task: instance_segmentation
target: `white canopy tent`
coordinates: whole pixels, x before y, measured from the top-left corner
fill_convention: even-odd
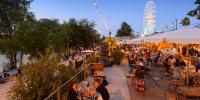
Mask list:
[[[146,38],[144,37],[139,37],[141,38],[136,38],[128,41],[128,44],[138,44],[143,43],[143,38]]]
[[[166,32],[159,34],[154,35],[146,37],[143,37],[131,40],[131,41],[128,42],[131,44],[137,44],[137,42],[154,42],[154,43],[163,41],[165,39],[167,42],[172,43],[187,44],[200,44],[200,28],[192,28],[188,29],[182,29]]]

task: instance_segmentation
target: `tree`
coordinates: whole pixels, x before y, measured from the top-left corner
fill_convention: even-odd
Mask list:
[[[190,25],[190,19],[187,17],[185,17],[181,22],[181,23],[183,26],[187,26]]]
[[[199,20],[200,20],[200,0],[196,0],[194,4],[198,5],[197,6],[197,8],[193,10],[189,11],[190,12],[186,15],[192,16],[190,17],[194,17]]]
[[[71,68],[73,67],[61,65],[57,64],[60,62],[60,58],[56,56],[50,56],[49,53],[51,54],[51,52],[45,52],[47,53],[43,56],[41,56],[39,60],[35,62],[36,61],[32,61],[28,64],[21,67],[21,75],[19,75],[16,77],[16,81],[14,85],[12,87],[10,91],[10,94],[13,100],[41,100],[48,96],[48,95],[54,91],[71,77],[73,76],[76,71]]]
[[[123,37],[128,36],[132,36],[132,33],[133,31],[130,25],[125,22],[122,22],[121,27],[122,28],[118,29],[116,37]]]
[[[32,20],[26,21],[20,26],[16,32],[15,36],[14,37],[18,40],[17,43],[18,44],[20,45],[20,51],[29,54],[33,57],[37,57],[44,53],[45,49],[49,47],[50,45],[57,53],[59,48],[60,50],[60,45],[59,39],[60,35],[59,34],[61,31],[60,24],[59,24],[57,19],[41,19],[38,21]],[[21,54],[23,54],[22,52]]]
[[[86,19],[82,19],[79,21],[75,19],[70,19],[68,23],[67,22],[69,29],[70,27],[70,30],[68,34],[69,38],[67,42],[69,42],[69,47],[72,48],[76,48],[80,47],[89,48],[93,47],[94,43],[97,43],[97,45],[100,41],[100,37],[98,33],[97,35],[97,31],[94,28],[95,25],[94,22],[90,22]]]
[[[187,15],[191,17],[193,17],[197,19],[198,20],[200,20],[200,0],[196,0],[194,4],[198,5],[196,6],[198,7],[193,10],[189,11]],[[181,24],[184,26],[186,26],[190,24],[190,21],[188,17],[186,17],[182,20]]]
[[[0,13],[1,11],[0,16],[0,36],[3,36],[4,37],[13,35],[23,21],[27,20],[28,18],[33,16],[33,15],[30,11],[29,13],[29,9],[30,3],[34,0],[1,0],[0,3]]]
[[[44,19],[41,19],[37,22],[39,23],[39,27],[40,27],[45,30],[46,34],[47,32],[48,44],[46,45],[50,45],[53,49],[54,51],[59,53],[64,51],[65,49],[62,33],[62,25],[60,24],[58,19],[52,19],[42,18]]]
[[[25,21],[20,25],[15,33],[14,37],[13,35],[12,37],[16,39],[16,41],[15,45],[18,45],[17,52],[20,52],[20,67],[22,64],[23,60],[23,56],[24,54],[28,54],[30,51],[31,53],[30,48],[27,48],[30,46],[29,42],[32,38],[30,35],[31,33],[35,28],[37,22],[36,19],[32,18],[30,19],[29,19]]]
[[[2,52],[3,52],[6,54],[10,61],[10,68],[16,68],[16,56],[19,49],[20,45],[18,45],[17,40],[15,37],[11,37],[13,36],[24,21],[29,20],[29,19],[34,17],[32,13],[29,10],[30,2],[31,4],[32,0],[1,0],[0,3],[0,26],[1,48],[0,48]],[[10,38],[7,38],[8,37]]]
[[[10,66],[7,68],[12,68],[10,69],[15,68],[18,66],[16,66],[17,62],[17,61],[16,57],[19,46],[20,45],[16,44],[16,39],[13,37],[9,37],[11,38],[1,38],[0,40],[1,48],[1,52],[6,54],[6,55],[9,60],[9,62]]]

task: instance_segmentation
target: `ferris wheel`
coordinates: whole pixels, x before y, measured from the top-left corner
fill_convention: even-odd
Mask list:
[[[155,17],[156,17],[155,14],[156,13],[155,10],[156,7],[154,1],[153,0],[149,0],[146,4],[145,6],[143,24],[144,25],[143,28],[143,32],[142,36],[144,36],[151,35],[155,33],[155,22],[156,24]]]

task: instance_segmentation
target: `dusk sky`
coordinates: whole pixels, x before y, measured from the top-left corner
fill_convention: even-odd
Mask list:
[[[106,29],[102,24],[100,19],[96,12],[96,10],[92,3],[92,0],[34,0],[32,4],[31,5],[31,10],[35,15],[37,19],[44,18],[55,18],[60,20],[60,22],[66,21],[70,18],[78,18],[76,19],[86,18],[90,20],[91,21],[95,21],[96,25],[96,29],[100,31],[102,35],[107,35],[107,32],[108,33]],[[98,5],[101,10],[103,16],[107,21],[114,35],[119,27],[120,27],[121,22],[125,21],[129,24],[130,24],[134,31],[137,32],[142,32],[143,26],[143,21],[144,9],[145,5],[148,0],[96,0]],[[156,26],[159,31],[165,30],[167,26],[169,28],[173,26],[172,23],[176,21],[174,20],[177,19],[179,24],[182,18],[183,19],[189,11],[195,8],[194,1],[196,0],[154,0],[156,5]],[[193,19],[191,23],[193,25],[197,24],[197,20]],[[181,25],[179,25],[179,28],[181,28]]]

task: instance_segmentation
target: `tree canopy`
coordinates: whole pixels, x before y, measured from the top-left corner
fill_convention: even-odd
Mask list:
[[[94,28],[95,25],[94,22],[90,22],[86,19],[77,20],[75,19],[71,19],[67,22],[65,22],[62,24],[56,19],[48,19],[44,18],[39,20],[38,21],[33,18],[22,22],[18,28],[15,32],[15,35],[12,36],[8,38],[0,38],[1,44],[0,50],[7,54],[14,69],[16,66],[16,61],[12,61],[10,60],[16,59],[16,55],[19,50],[22,55],[25,54],[23,53],[30,54],[32,58],[33,57],[38,57],[42,54],[44,54],[45,49],[49,47],[52,47],[53,51],[57,53],[66,52],[64,51],[68,48],[77,48],[81,47],[86,48],[92,48],[95,44],[99,44],[100,40],[100,34],[97,34],[97,32]]]
[[[0,13],[1,11],[0,16],[0,36],[10,36],[14,34],[14,33],[22,22],[28,19],[34,15],[29,11],[29,9],[30,3],[34,0],[0,0]]]
[[[68,37],[69,35],[69,39],[68,41],[69,43],[69,47],[74,48],[80,47],[89,48],[93,47],[94,43],[97,43],[98,44],[100,40],[100,36],[94,28],[95,25],[94,22],[90,22],[86,19],[82,19],[78,21],[79,20],[73,19],[69,19],[71,20],[67,23],[69,28],[70,28],[70,31]]]
[[[11,96],[13,100],[42,100],[54,91],[71,77],[73,76],[76,71],[70,66],[61,65],[57,64],[60,62],[60,58],[56,56],[53,57],[48,54],[48,51],[44,56],[40,57],[40,58],[37,62],[33,61],[32,61],[27,65],[23,65],[21,68],[21,74],[16,77],[16,82],[12,87],[10,93]]]
[[[200,0],[196,0],[194,4],[198,6],[194,9],[188,12],[187,16],[188,14],[188,16],[196,18],[198,20],[200,20]],[[181,24],[184,26],[190,25],[190,19],[188,17],[184,17],[186,18],[182,19]]]
[[[131,27],[128,23],[124,22],[122,22],[120,29],[118,29],[116,36],[117,37],[123,37],[128,36],[132,36],[133,29]]]
[[[194,17],[199,20],[200,20],[200,0],[196,0],[194,4],[198,6],[194,9],[188,12],[190,13],[186,14],[192,17]]]
[[[181,23],[183,26],[187,26],[190,25],[190,19],[187,17],[185,17],[181,22]]]

